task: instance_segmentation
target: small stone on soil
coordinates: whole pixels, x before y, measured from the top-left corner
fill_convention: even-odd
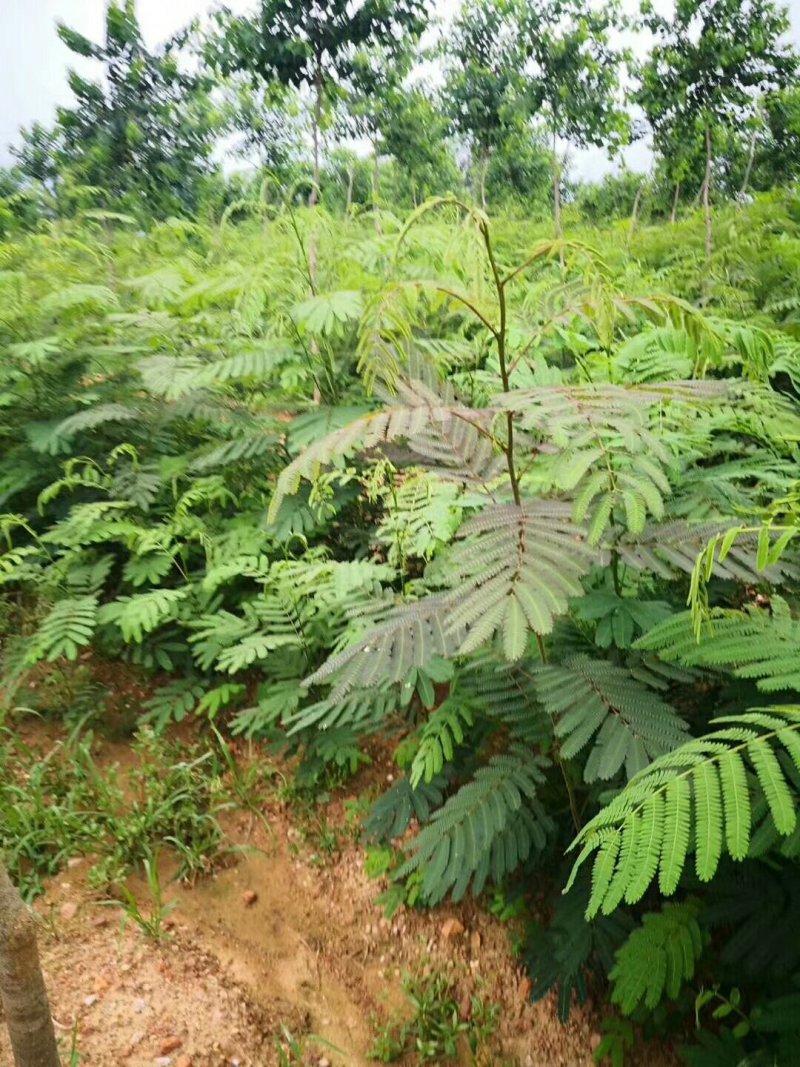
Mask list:
[[[464,933],[465,927],[457,918],[448,918],[443,924],[441,928],[441,936],[446,940],[454,939]]]
[[[182,1043],[182,1039],[176,1036],[170,1036],[163,1041],[160,1047],[160,1055],[167,1055],[181,1047]]]
[[[246,907],[250,907],[255,904],[258,899],[258,894],[253,890],[247,890],[242,893],[242,901]]]
[[[68,921],[72,919],[77,915],[78,909],[78,903],[70,901],[63,904],[60,909],[60,914],[63,919]]]

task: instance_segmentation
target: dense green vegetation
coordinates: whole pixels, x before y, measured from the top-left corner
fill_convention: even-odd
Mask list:
[[[725,199],[744,188],[794,176],[792,53],[780,44],[786,16],[768,4],[682,3],[672,24],[645,13],[657,42],[635,90],[655,133],[656,169],[648,183],[627,174],[571,192],[550,141],[611,144],[627,136],[612,8],[583,20],[576,5],[468,4],[459,16],[440,100],[407,81],[425,17],[422,4],[364,4],[362,21],[275,1],[263,3],[263,23],[221,15],[203,38],[204,72],[184,76],[175,57],[196,31],[151,54],[140,40],[132,6],[112,7],[102,48],[63,28],[64,41],[114,73],[103,89],[76,80],[77,105],[49,132],[29,130],[0,204],[0,474],[5,706],[34,678],[57,677],[62,713],[71,723],[92,711],[91,664],[127,662],[151,692],[136,720],[159,736],[186,719],[216,734],[213,766],[176,764],[149,731],[149,800],[122,817],[116,783],[100,784],[85,746],[42,767],[25,788],[13,733],[1,744],[0,812],[20,812],[0,833],[8,868],[33,891],[66,855],[43,797],[93,808],[95,819],[63,830],[72,849],[92,837],[98,885],[111,885],[163,843],[182,842],[181,862],[194,874],[219,847],[219,792],[202,786],[230,771],[223,733],[270,741],[297,759],[297,788],[317,791],[358,772],[373,741],[390,747],[399,773],[363,821],[369,870],[389,876],[386,909],[429,906],[470,892],[527,921],[522,950],[538,998],[557,988],[561,1013],[605,986],[622,1020],[610,1019],[601,1052],[622,1059],[636,1024],[679,1040],[689,1065],[790,1064],[800,1036],[800,941],[791,923],[800,884],[800,629],[797,598],[800,197],[791,187]],[[209,163],[212,131],[222,120],[247,134],[271,169],[253,181],[227,180]],[[321,144],[343,113],[374,146],[373,162]],[[295,122],[307,103],[314,119],[311,157]],[[710,27],[685,63],[693,17]],[[470,165],[460,173],[447,137],[470,148]],[[699,188],[704,210],[680,202]],[[556,238],[543,204],[553,194]]]

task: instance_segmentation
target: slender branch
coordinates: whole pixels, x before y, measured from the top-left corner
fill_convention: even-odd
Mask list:
[[[582,824],[579,813],[574,789],[567,772],[567,768],[561,758],[560,751],[557,740],[554,737],[553,748],[553,756],[559,767],[564,783],[568,799],[570,811],[575,829],[578,835],[582,829]]]
[[[482,322],[496,339],[498,335],[498,328],[495,328],[485,315],[468,299],[457,291],[441,285],[437,283],[433,283],[436,290],[457,300],[465,306]],[[423,285],[426,283],[421,283],[415,282],[414,285]]]
[[[509,378],[507,366],[506,341],[507,325],[507,307],[504,282],[501,278],[493,250],[487,222],[482,222],[480,227],[484,242],[498,297],[499,311],[499,325],[495,333],[500,371],[504,392],[509,393]],[[516,506],[521,506],[521,496],[514,461],[514,438],[513,413],[509,410],[506,414],[507,430],[507,441],[504,449],[512,492]]]

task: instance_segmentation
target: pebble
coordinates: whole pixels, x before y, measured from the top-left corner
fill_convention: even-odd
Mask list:
[[[88,1008],[93,1006],[98,1000],[98,996],[94,994],[90,994],[84,998],[83,1004]]]
[[[146,1001],[140,998],[135,1000],[133,1006],[135,1012],[140,1014],[146,1010],[147,1006]]]
[[[63,919],[68,921],[74,918],[78,912],[78,904],[72,900],[63,904],[60,909],[60,914]]]
[[[182,1044],[182,1039],[173,1035],[166,1038],[162,1043],[160,1047],[160,1052],[161,1056],[170,1054],[180,1048]]]
[[[181,1054],[175,1062],[174,1067],[193,1067],[192,1058],[187,1054]]]
[[[465,929],[464,925],[456,918],[448,918],[443,924],[441,928],[441,936],[446,940],[454,939],[464,933]]]
[[[170,1056],[158,1056],[154,1061],[154,1067],[171,1067],[173,1061]]]
[[[254,905],[258,899],[258,894],[254,890],[250,889],[242,893],[242,901],[246,907],[250,907]]]

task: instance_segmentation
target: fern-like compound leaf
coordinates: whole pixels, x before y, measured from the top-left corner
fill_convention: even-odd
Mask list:
[[[383,681],[401,682],[414,667],[422,667],[434,657],[452,657],[465,637],[463,632],[448,624],[453,601],[446,597],[430,596],[420,601],[400,606],[390,611],[383,622],[378,624],[369,635],[330,658],[304,682],[308,687],[333,679],[334,687],[330,695],[331,701],[340,699],[353,689],[366,689]]]
[[[722,850],[723,825],[721,791],[716,763],[707,760],[695,768],[693,778],[695,813],[695,859],[698,878],[702,881],[709,881],[713,876],[717,868]]]
[[[668,781],[664,791],[665,801],[664,822],[665,826],[662,836],[659,855],[659,887],[662,894],[668,896],[675,892],[683,870],[690,843],[691,786],[686,777],[677,777]]]
[[[474,720],[472,711],[469,706],[452,697],[446,701],[433,713],[423,729],[419,744],[411,766],[410,781],[413,789],[421,782],[430,783],[442,770],[445,764],[453,759],[456,747],[463,742],[465,734],[464,728],[472,725]]]
[[[734,860],[742,860],[746,857],[750,838],[751,822],[751,807],[746,768],[741,755],[737,752],[730,750],[719,755],[718,764],[723,803],[727,816],[725,824],[727,851]],[[799,739],[792,732],[785,732],[794,741]]]
[[[532,850],[544,848],[550,823],[536,797],[537,788],[544,780],[543,768],[547,765],[543,758],[527,750],[513,750],[507,754],[492,757],[487,765],[478,770],[473,781],[461,787],[434,815],[431,821],[411,842],[409,857],[395,875],[400,880],[419,869],[423,874],[422,896],[434,904],[450,892],[456,901],[463,896],[471,882],[474,896],[481,892],[489,875],[497,882],[527,859]]]
[[[695,523],[675,520],[670,522],[648,524],[641,532],[635,534],[627,533],[620,538],[616,546],[620,559],[628,566],[636,570],[648,571],[666,579],[674,578],[676,574],[692,575],[698,556],[715,536],[725,532],[731,525],[730,521]],[[721,562],[714,556],[712,572],[716,577],[749,582],[778,581],[783,575],[794,573],[789,562],[782,560],[760,571],[756,564],[756,535],[741,537]]]
[[[538,501],[523,505],[497,505],[487,508],[464,524],[459,531],[459,542],[448,560],[447,581],[454,591],[447,627],[453,632],[466,628],[467,634],[460,647],[462,653],[474,651],[499,632],[502,636],[506,659],[514,660],[523,656],[529,633],[545,634],[551,631],[556,617],[567,611],[569,598],[582,595],[581,576],[588,571],[595,553],[586,545],[581,531],[571,524],[568,507],[558,502]]]
[[[173,589],[156,589],[133,596],[123,596],[101,607],[99,611],[99,621],[103,623],[113,623],[118,626],[124,639],[129,642],[141,643],[145,634],[152,631],[173,616],[176,607],[188,594],[187,588]]]
[[[93,636],[98,620],[98,604],[95,595],[61,599],[42,621],[30,641],[26,659],[29,664],[44,659],[52,661],[63,656],[70,660],[76,660],[79,649],[89,644]]]
[[[395,406],[372,412],[329,434],[312,444],[281,472],[270,507],[269,518],[273,521],[284,498],[297,492],[302,480],[313,481],[324,466],[356,452],[368,451],[389,442],[404,441],[412,445],[418,437],[423,455],[430,452],[430,437],[433,432],[445,440],[460,432],[455,424],[464,423],[470,427],[476,435],[493,441],[491,429],[496,413],[487,409],[477,410],[457,405],[429,404],[425,393],[421,397],[411,394],[408,399],[417,401],[406,406]]]
[[[691,612],[679,613],[655,626],[636,643],[636,647],[657,653],[664,660],[681,663],[686,666],[727,670],[739,677],[753,679],[763,692],[775,692],[788,689],[800,691],[800,622],[792,618],[786,601],[777,595],[772,598],[769,611],[750,604],[742,610],[712,609],[707,625],[701,628],[699,642],[693,628]]]
[[[555,733],[561,740],[561,756],[574,759],[594,738],[593,746],[583,769],[586,781],[611,778],[624,766],[630,779],[656,757],[680,746],[685,740],[687,726],[673,707],[631,675],[630,671],[609,662],[580,655],[567,658],[562,665],[538,668],[534,677],[539,702],[555,719]]]
[[[666,903],[661,911],[644,915],[640,926],[633,930],[625,942],[617,951],[615,964],[610,973],[612,985],[612,1003],[616,1004],[625,1015],[631,1015],[642,1001],[651,1012],[665,996],[676,1000],[683,985],[694,977],[697,962],[703,951],[705,940],[697,919],[699,908],[695,900],[682,903]]]
[[[612,912],[623,899],[632,899],[645,890],[658,870],[661,892],[668,894],[676,889],[693,840],[697,876],[704,882],[714,877],[724,850],[736,861],[749,853],[751,845],[751,807],[755,793],[766,806],[774,833],[787,837],[795,831],[797,798],[782,770],[776,753],[788,749],[787,737],[797,738],[800,731],[800,706],[781,706],[713,720],[723,728],[688,742],[657,760],[641,772],[582,829],[570,848],[581,847],[566,889],[571,888],[580,866],[594,854],[594,863],[601,865],[594,884],[607,889],[594,893],[586,916]],[[609,878],[608,841],[612,828],[620,833],[620,847],[613,873]],[[754,773],[746,774],[746,760]],[[789,742],[796,753],[798,744]],[[663,803],[653,800],[663,796]]]
[[[768,803],[775,827],[780,834],[789,835],[794,831],[796,824],[796,802],[785,779],[776,755],[770,748],[760,744],[754,740],[747,743],[747,753],[756,772],[764,795]]]

